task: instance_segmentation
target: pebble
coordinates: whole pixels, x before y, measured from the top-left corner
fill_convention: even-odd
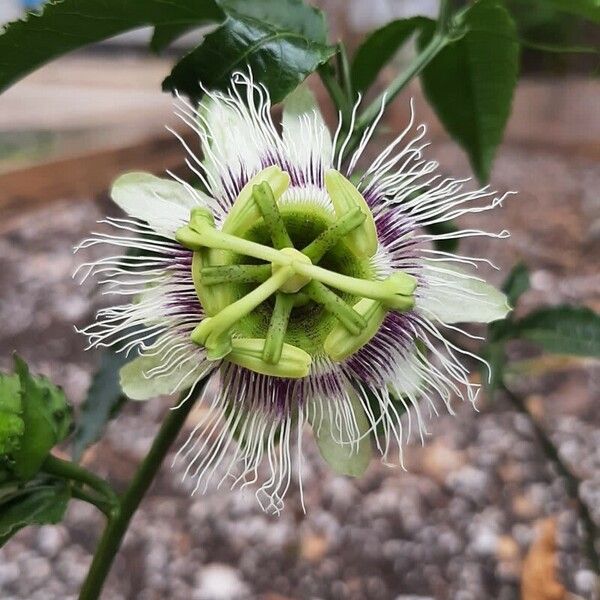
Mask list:
[[[193,596],[193,600],[240,600],[248,595],[248,587],[241,577],[240,573],[236,570],[229,566],[224,564],[212,563],[202,567],[196,579],[196,588]]]

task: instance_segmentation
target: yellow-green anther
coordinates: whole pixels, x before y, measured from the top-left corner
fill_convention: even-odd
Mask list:
[[[266,362],[272,364],[276,364],[280,360],[283,348],[285,335],[287,328],[290,315],[294,305],[294,297],[288,294],[277,292],[275,299],[275,305],[271,317],[262,355],[262,359]]]
[[[339,362],[352,355],[372,339],[379,329],[386,315],[386,311],[381,302],[367,298],[363,298],[354,305],[354,310],[360,314],[366,321],[366,326],[359,334],[354,335],[341,324],[336,324],[325,340],[324,345],[324,350],[333,361]]]
[[[302,289],[310,299],[322,305],[328,312],[332,313],[343,326],[354,335],[358,335],[367,325],[363,317],[358,313],[342,299],[320,282],[313,280]]]
[[[336,245],[342,238],[362,224],[366,220],[366,215],[360,208],[356,207],[342,216],[333,224],[325,230],[314,240],[301,251],[310,258],[313,264],[318,263],[325,253]]]
[[[204,319],[194,330],[190,336],[193,341],[201,345],[205,345],[210,335],[215,339],[226,332],[238,321],[247,315],[279,289],[292,275],[293,271],[291,267],[284,267],[275,272],[269,279],[238,300],[228,305],[215,315],[208,319]]]
[[[285,267],[274,263],[272,269],[273,274],[277,273],[281,270],[289,267],[293,268],[292,275],[281,287],[281,291],[290,294],[296,293],[306,285],[310,281],[310,277],[300,273],[296,270],[296,265],[310,265],[310,259],[301,252],[293,248],[283,248],[280,252],[291,260]]]
[[[295,272],[355,296],[382,301],[387,307],[397,310],[408,310],[414,306],[414,299],[411,294],[416,287],[416,281],[414,277],[405,273],[397,273],[385,280],[368,280],[356,278],[333,272],[315,265],[298,262],[294,264]]]
[[[239,235],[246,231],[252,224],[259,220],[261,215],[258,207],[252,197],[254,186],[264,182],[268,183],[277,201],[285,191],[289,185],[290,179],[289,175],[274,165],[263,170],[253,177],[248,182],[241,190],[222,226],[222,231],[234,235]]]
[[[357,207],[366,215],[366,219],[361,226],[356,228],[345,237],[346,243],[358,257],[370,258],[376,253],[378,245],[377,231],[375,223],[368,205],[362,195],[352,183],[336,170],[330,169],[325,174],[325,186],[333,204],[336,215],[340,218],[351,210]]]
[[[265,222],[275,248],[280,249],[293,246],[278,208],[276,200],[272,190],[268,182],[263,181],[262,183],[258,184],[253,187],[253,197]]]
[[[201,273],[202,284],[205,286],[212,286],[220,284],[261,283],[269,278],[272,273],[270,264],[262,264],[260,265],[223,265],[209,266],[202,268]]]
[[[309,374],[312,360],[309,354],[298,347],[285,343],[283,345],[281,356],[278,362],[274,364],[265,361],[262,357],[265,340],[260,338],[244,339],[233,338],[233,350],[227,357],[228,361],[251,370],[265,375],[288,378],[300,378],[305,377]]]

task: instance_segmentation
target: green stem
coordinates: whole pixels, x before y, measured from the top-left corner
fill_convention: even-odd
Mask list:
[[[344,117],[349,113],[351,100],[347,98],[343,90],[340,86],[334,75],[331,65],[327,63],[318,69],[318,73],[330,97],[337,109],[341,112]]]
[[[86,485],[98,492],[109,504],[114,505],[118,504],[118,498],[115,492],[107,482],[74,462],[66,461],[52,455],[48,455],[42,466],[42,470],[47,473],[62,478],[76,481]]]
[[[451,14],[451,4],[449,0],[441,0],[436,31],[427,46],[418,54],[410,65],[392,81],[388,87],[370,104],[356,121],[355,127],[347,144],[344,149],[344,158],[348,157],[356,148],[363,133],[375,119],[383,107],[386,108],[414,77],[419,74],[444,47],[451,40],[448,34]],[[340,136],[340,144],[344,141],[344,136]]]
[[[100,596],[104,583],[120,545],[129,525],[130,521],[160,468],[162,462],[170,447],[178,435],[197,399],[209,378],[205,378],[196,385],[187,401],[180,407],[169,412],[153,442],[151,449],[142,462],[129,486],[122,497],[119,508],[113,512],[104,531],[99,543],[87,576],[80,593],[79,600],[97,600]]]
[[[71,490],[71,495],[75,498],[96,506],[107,518],[110,518],[113,510],[114,506],[106,502],[94,495],[89,493],[78,487],[74,486]]]
[[[584,549],[591,566],[599,577],[600,575],[600,557],[595,545],[596,540],[600,540],[600,530],[594,521],[587,506],[579,494],[580,480],[570,469],[561,458],[557,448],[529,410],[522,398],[503,386],[503,391],[511,403],[518,411],[526,416],[532,427],[535,435],[547,459],[554,464],[560,476],[564,479],[567,492],[574,502],[585,533]]]
[[[354,91],[348,58],[345,46],[342,42],[338,42],[337,47],[336,59],[337,61],[338,75],[347,98],[350,104],[354,104]]]

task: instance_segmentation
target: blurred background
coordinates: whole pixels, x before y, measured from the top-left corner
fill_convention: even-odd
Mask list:
[[[190,486],[181,482],[182,470],[167,463],[136,517],[106,587],[106,600],[350,599],[413,600],[557,600],[594,597],[594,576],[581,551],[575,510],[532,435],[530,424],[501,398],[480,398],[478,408],[457,404],[457,414],[432,420],[427,446],[414,442],[406,449],[406,471],[374,463],[359,481],[332,475],[307,437],[304,483],[307,514],[300,510],[297,484],[292,489],[281,517],[262,514],[251,491],[209,490],[206,496],[190,496]],[[71,249],[107,214],[116,215],[106,190],[120,172],[135,169],[184,172],[184,152],[164,125],[173,125],[194,145],[196,140],[171,115],[171,97],[160,92],[160,82],[169,72],[174,56],[152,57],[147,50],[148,32],[138,31],[61,59],[25,79],[0,96],[0,368],[11,368],[11,352],[16,349],[34,368],[63,386],[75,406],[82,402],[100,355],[84,351],[85,341],[73,328],[88,323],[97,309],[112,300],[99,295],[92,281],[81,287],[70,277],[78,263],[100,257],[104,250],[91,248],[74,257]],[[461,248],[464,254],[488,256],[504,270],[484,274],[499,284],[516,261],[523,260],[532,272],[532,285],[519,310],[563,302],[586,305],[600,312],[600,87],[596,77],[598,54],[544,54],[532,46],[522,56],[523,75],[516,93],[512,118],[493,170],[492,185],[498,189],[519,191],[498,211],[469,216],[461,225],[491,230],[510,229],[512,237],[505,241],[467,240]],[[571,468],[583,481],[581,492],[600,524],[600,369],[597,363],[555,360],[520,379],[519,389]],[[102,525],[102,517],[87,504],[72,502],[64,524],[25,529],[0,550],[0,597],[4,600],[64,600],[76,597]],[[148,449],[170,399],[127,404],[102,441],[87,451],[82,462],[122,489]],[[365,33],[390,19],[418,14],[436,15],[436,0],[322,0],[334,35],[354,47]],[[395,101],[370,156],[407,122],[409,97],[415,98],[417,118],[429,125],[430,157],[438,160],[444,172],[458,177],[470,174],[469,164],[458,146],[448,138],[415,84]],[[524,40],[598,46],[598,29],[557,13],[541,0],[509,0]],[[1,0],[0,24],[41,3],[33,0]],[[382,85],[411,57],[406,49],[383,74]],[[328,101],[319,81],[310,79],[326,110]],[[179,56],[191,41],[184,38],[169,52]],[[188,431],[199,416],[191,414]]]

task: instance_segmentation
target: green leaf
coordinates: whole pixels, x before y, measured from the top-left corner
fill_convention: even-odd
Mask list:
[[[551,5],[559,10],[583,17],[596,23],[600,23],[600,0],[545,0]]]
[[[492,397],[495,391],[501,388],[503,381],[506,364],[506,356],[504,343],[494,342],[489,344],[482,350],[482,357],[489,365],[489,372],[486,365],[481,364],[481,380],[490,398]]]
[[[231,75],[236,71],[247,71],[249,67],[267,88],[274,104],[280,101],[321,64],[327,61],[335,52],[333,48],[312,41],[293,31],[279,29],[269,24],[254,19],[230,17],[224,24],[206,37],[203,43],[184,57],[175,67],[163,83],[163,90],[179,90],[194,100],[199,100],[203,93],[200,87],[200,81],[208,89],[226,90],[230,85]]]
[[[64,54],[92,43],[106,39],[126,31],[148,25],[159,26],[177,26],[222,21],[225,15],[214,0],[98,0],[62,0],[48,3],[40,14],[30,13],[25,21],[17,21],[7,25],[0,36],[0,92],[22,77],[44,64]]]
[[[22,493],[12,495],[13,499],[6,502],[0,502],[0,548],[4,545],[12,536],[25,526],[32,525],[55,524],[62,520],[71,495],[69,486],[63,481],[51,481],[43,485],[36,485],[20,490]]]
[[[14,461],[14,472],[20,479],[25,480],[31,479],[39,470],[44,460],[52,448],[63,440],[69,434],[72,423],[71,408],[67,402],[63,392],[44,377],[32,377],[26,364],[22,359],[15,355],[15,371],[19,377],[21,390],[22,416],[24,424],[24,430],[19,446],[11,455]]]
[[[424,70],[421,76],[426,95],[447,130],[467,152],[474,172],[481,181],[488,181],[496,150],[501,140],[509,114],[518,73],[519,46],[514,22],[506,9],[494,0],[481,0],[461,14],[458,26],[466,29],[466,35],[444,47]],[[428,24],[419,40],[419,46],[423,48],[434,34],[434,27]]]
[[[73,439],[72,454],[74,460],[79,460],[85,450],[99,439],[108,421],[118,413],[126,401],[119,383],[119,371],[130,359],[123,353],[117,353],[110,348],[102,354],[100,365],[93,378],[85,400],[81,408],[80,415]]]
[[[310,40],[325,44],[327,39],[327,26],[324,15],[320,10],[308,5],[302,0],[217,0],[226,13],[234,16],[249,17],[272,25],[279,29],[296,32]],[[196,25],[185,24],[180,26],[156,27],[151,45],[155,51],[160,51]]]
[[[20,381],[18,375],[12,375],[0,374],[0,455],[8,454],[17,449],[24,431],[24,423],[22,417],[22,407],[20,391]]]
[[[524,263],[519,263],[512,268],[512,270],[506,279],[502,287],[502,291],[506,294],[508,302],[513,309],[522,295],[530,288],[529,272]]]
[[[337,474],[347,475],[357,477],[363,474],[368,466],[372,456],[372,449],[369,431],[370,426],[361,403],[353,390],[349,394],[353,412],[360,439],[357,444],[351,444],[356,434],[347,430],[342,418],[340,423],[331,420],[331,416],[326,407],[321,411],[317,411],[319,416],[313,424],[313,431],[317,445],[323,458]]]
[[[563,305],[538,310],[515,322],[504,335],[512,337],[531,341],[541,346],[545,352],[600,358],[600,315],[588,308]]]
[[[412,35],[426,24],[433,25],[433,21],[425,17],[416,16],[411,18],[392,21],[369,34],[358,48],[352,62],[351,69],[351,76],[354,87],[357,92],[364,92],[373,84],[382,68],[390,61],[399,49]]]

